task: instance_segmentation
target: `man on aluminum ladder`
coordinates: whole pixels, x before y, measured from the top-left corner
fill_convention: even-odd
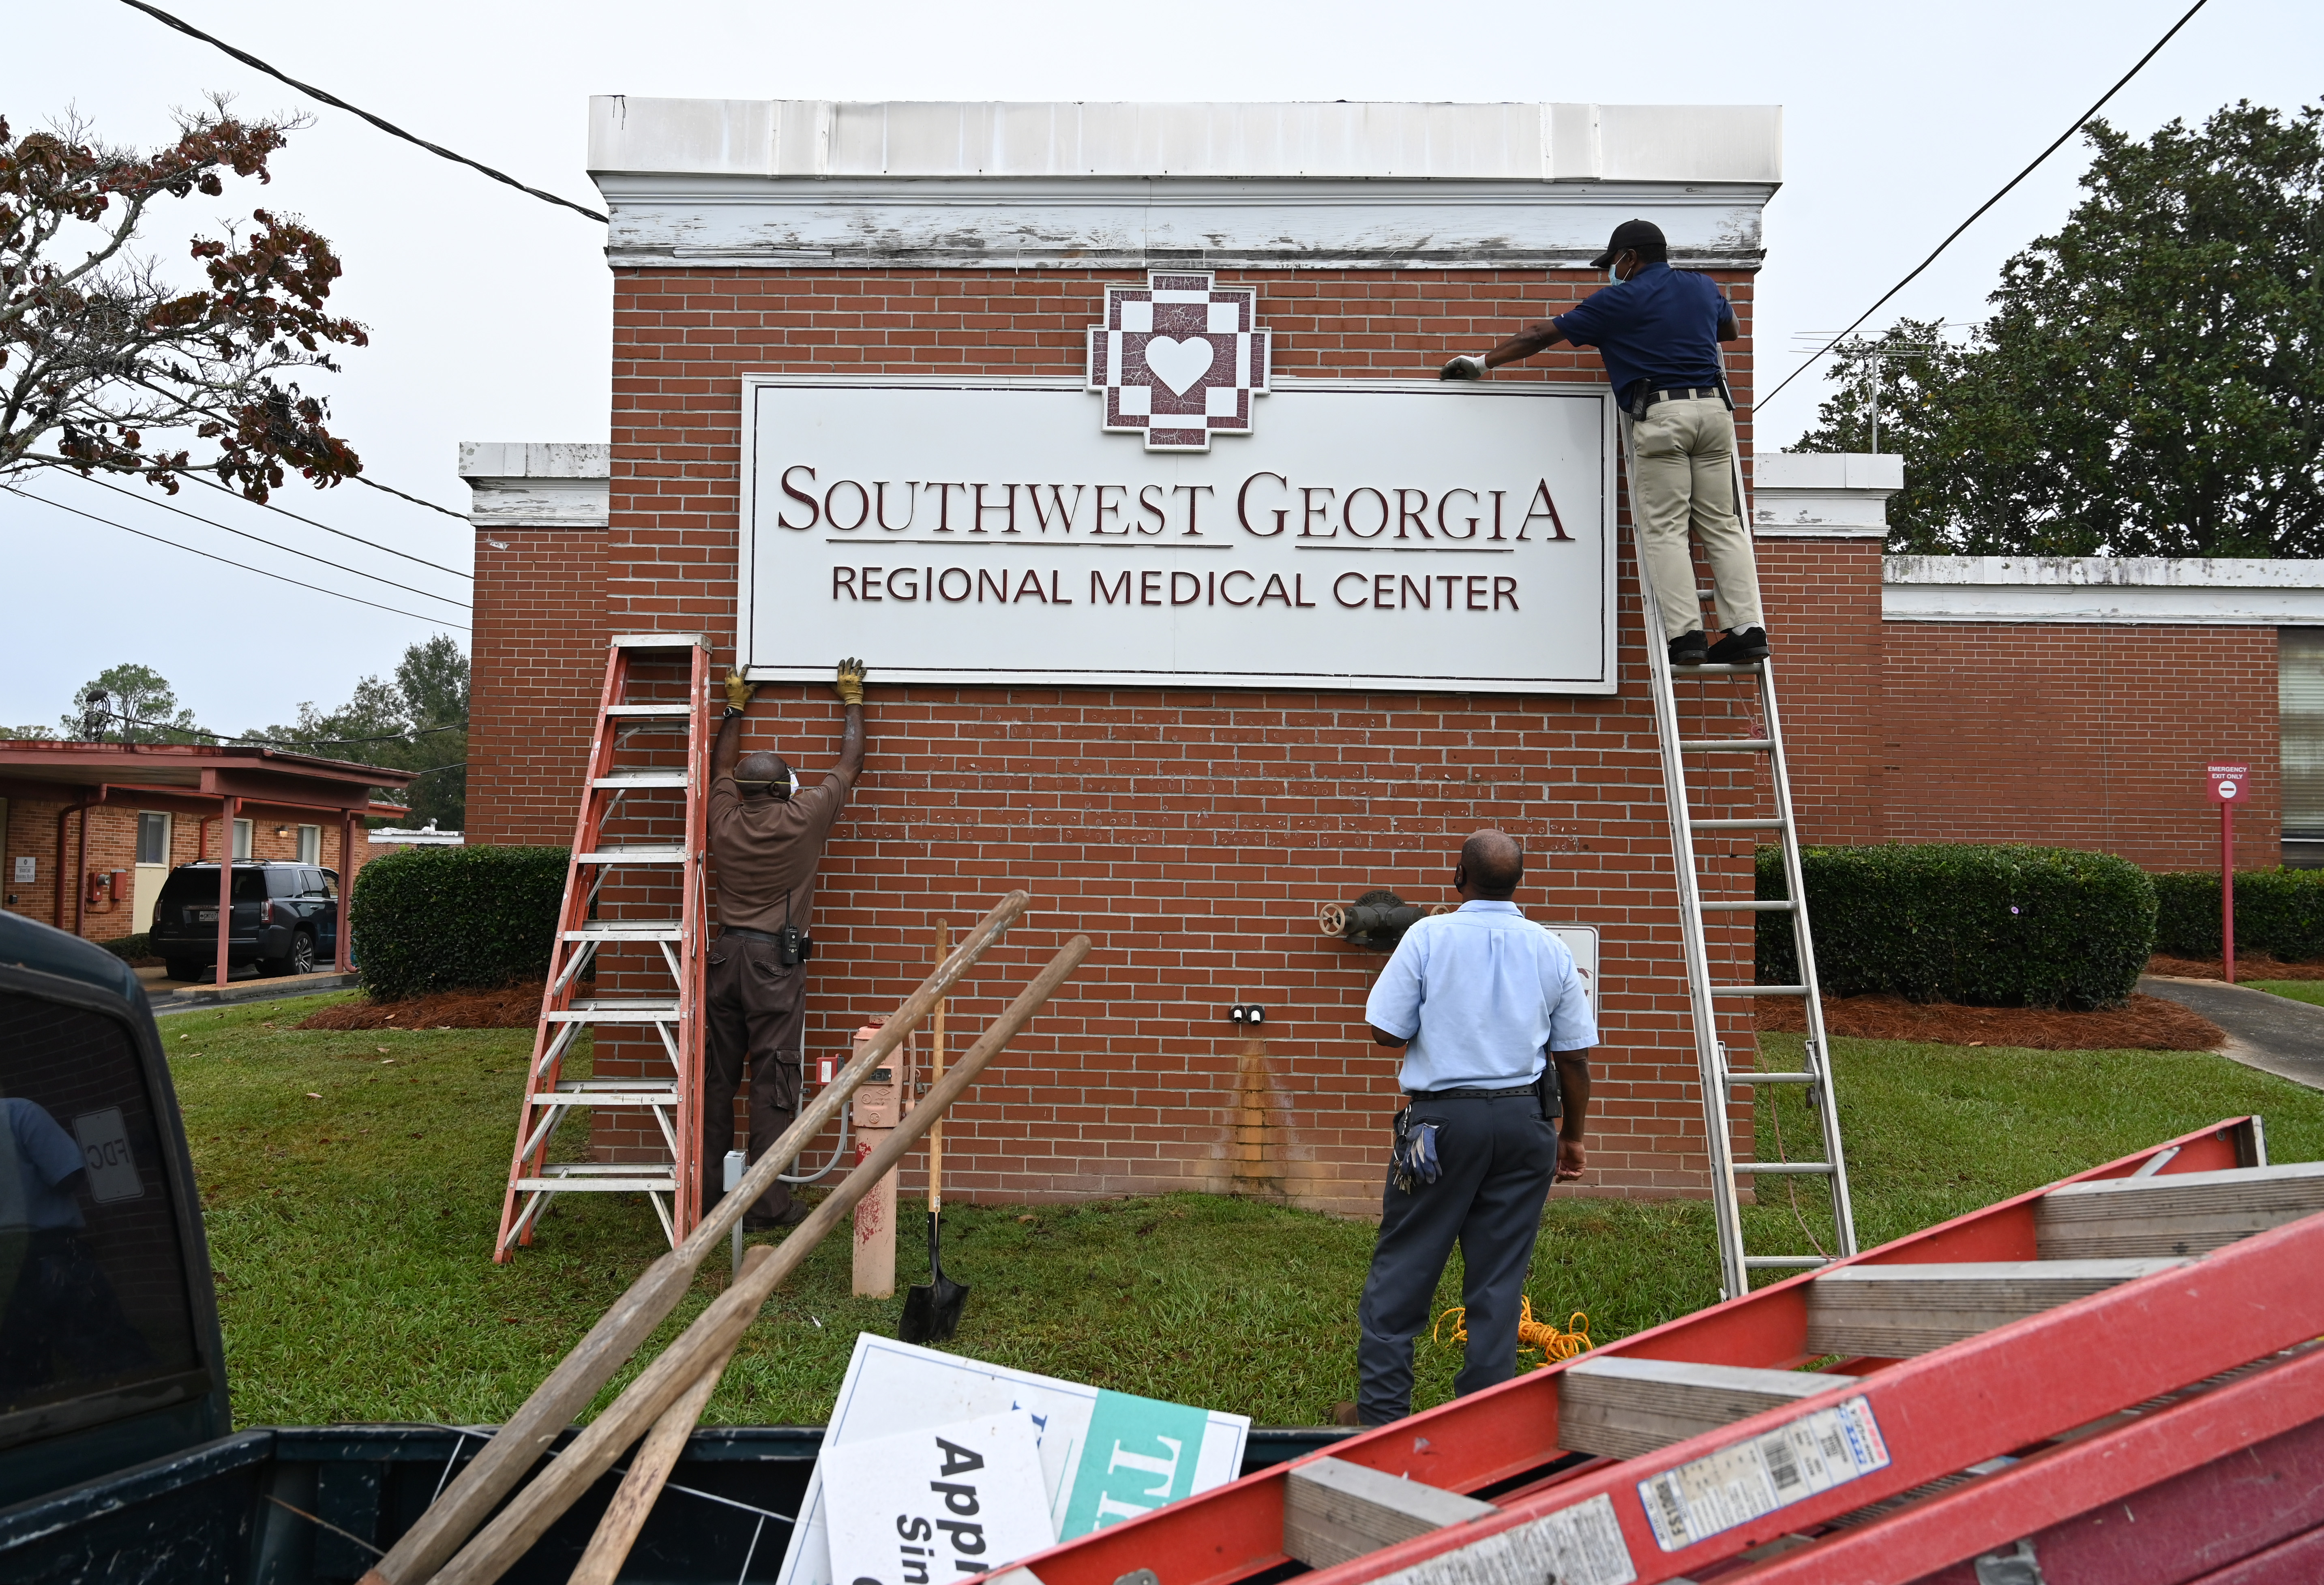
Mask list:
[[[1591,262],[1613,281],[1567,312],[1529,326],[1484,355],[1455,357],[1443,368],[1442,379],[1479,379],[1490,368],[1526,359],[1562,341],[1598,349],[1631,429],[1631,500],[1673,665],[1745,663],[1768,655],[1751,539],[1738,511],[1732,398],[1721,373],[1718,345],[1739,336],[1730,304],[1706,275],[1671,268],[1664,233],[1651,222],[1633,218],[1616,226],[1606,252]],[[1690,523],[1709,559],[1723,635],[1713,644],[1706,636],[1688,538]]]
[[[1376,1248],[1359,1308],[1359,1401],[1334,1410],[1340,1424],[1386,1424],[1409,1413],[1414,1348],[1454,1242],[1462,1249],[1468,1345],[1454,1390],[1462,1396],[1513,1378],[1525,1280],[1551,1182],[1580,1177],[1596,1026],[1572,954],[1554,935],[1526,919],[1511,898],[1524,873],[1524,851],[1513,836],[1488,828],[1466,840],[1452,881],[1463,904],[1452,913],[1420,919],[1406,932],[1367,999],[1366,1015],[1376,1044],[1403,1052],[1399,1083],[1409,1102],[1395,1118],[1395,1141]]]
[[[799,1108],[806,964],[814,946],[807,930],[822,848],[862,769],[865,746],[862,662],[841,660],[833,687],[845,708],[839,764],[818,786],[806,791],[788,761],[768,751],[742,754],[740,723],[755,688],[735,672],[725,679],[726,704],[714,746],[707,809],[707,840],[715,866],[719,930],[708,957],[702,1101],[701,1203],[705,1214],[724,1196],[723,1160],[733,1145],[733,1105],[746,1059],[751,1070],[748,1159],[754,1164],[793,1122]],[[808,1212],[779,1181],[744,1215],[743,1227],[755,1231],[796,1225]]]

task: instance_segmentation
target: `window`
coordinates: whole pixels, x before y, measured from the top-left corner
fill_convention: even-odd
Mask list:
[[[129,1031],[107,1016],[12,991],[0,991],[0,1286],[9,1295],[0,1313],[0,1447],[54,1430],[52,1405],[118,1394],[122,1414],[199,1389],[196,1333],[157,1120]]]
[[[305,865],[318,865],[320,861],[321,832],[319,825],[305,825],[298,827],[297,862]]]
[[[232,857],[236,860],[246,860],[252,858],[253,824],[252,820],[236,818],[234,822]]]
[[[318,871],[318,892],[322,898],[337,899],[337,894],[336,872],[329,870]]]
[[[2324,867],[2324,628],[2279,629],[2279,717],[2282,778],[2282,863],[2297,868]]]
[[[137,843],[136,863],[149,865],[166,865],[170,859],[171,832],[171,816],[164,813],[141,812],[137,817]]]

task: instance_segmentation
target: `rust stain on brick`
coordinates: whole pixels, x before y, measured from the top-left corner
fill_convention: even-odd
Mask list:
[[[1240,1055],[1229,1152],[1231,1193],[1239,1196],[1261,1199],[1278,1203],[1287,1201],[1284,1180],[1286,1129],[1272,1104],[1265,1041],[1256,1038],[1247,1041]]]

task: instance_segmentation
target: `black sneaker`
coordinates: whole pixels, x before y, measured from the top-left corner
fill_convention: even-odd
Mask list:
[[[1667,640],[1670,664],[1680,667],[1700,666],[1705,663],[1710,654],[1706,633],[1696,630]]]
[[[1725,635],[1709,649],[1708,659],[1711,664],[1750,664],[1766,659],[1770,652],[1767,638],[1763,628],[1755,626]]]

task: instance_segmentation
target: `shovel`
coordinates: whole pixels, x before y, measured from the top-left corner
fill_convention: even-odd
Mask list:
[[[970,1288],[944,1276],[940,1262],[942,1121],[936,1122],[929,1133],[929,1191],[928,1239],[931,1276],[929,1283],[912,1286],[908,1292],[899,1327],[899,1340],[917,1345],[949,1340],[956,1332]],[[932,1083],[942,1080],[944,1071],[945,1034],[945,1000],[938,1000],[932,1017]],[[949,924],[940,926],[936,959],[941,964],[949,953]]]

